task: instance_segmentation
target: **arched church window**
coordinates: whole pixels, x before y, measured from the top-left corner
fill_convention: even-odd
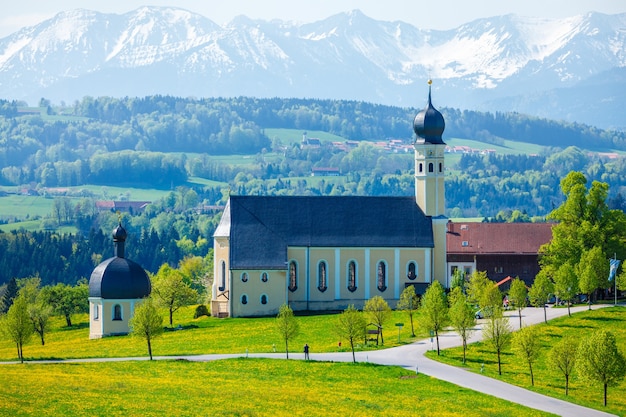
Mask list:
[[[220,282],[219,291],[224,291],[225,289],[226,275],[226,269],[225,262],[223,261],[221,261],[220,268]]]
[[[268,280],[268,276],[267,272],[263,272],[261,275],[261,281],[263,282],[267,282]]]
[[[246,305],[248,302],[248,298],[246,294],[243,294],[241,297],[241,304]]]
[[[417,267],[415,262],[410,262],[408,265],[408,266],[407,278],[410,280],[415,280],[417,276]]]
[[[122,308],[120,304],[115,304],[113,310],[113,320],[117,320],[121,321],[122,319]]]
[[[94,304],[93,314],[94,320],[99,320],[99,306],[96,304]]]
[[[441,163],[439,163],[439,173],[441,173],[443,169],[443,164]]]
[[[356,262],[354,261],[350,261],[348,265],[348,266],[347,289],[352,292],[356,291],[357,287],[357,277]]]
[[[429,163],[428,167],[428,171],[429,173],[433,173],[434,171],[434,165],[433,163]]]
[[[288,287],[291,292],[293,292],[297,290],[297,266],[295,261],[291,261],[289,265],[289,285]]]
[[[421,173],[423,172],[423,164],[421,163],[419,163],[418,168],[418,172]]]
[[[320,261],[318,265],[318,289],[320,292],[324,292],[327,288],[327,266],[325,261]]]
[[[381,260],[378,264],[377,275],[377,287],[379,291],[384,292],[387,288],[387,281],[386,264],[382,261]]]
[[[268,300],[268,298],[266,294],[262,294],[260,300],[262,305],[263,303],[263,305],[267,304]]]

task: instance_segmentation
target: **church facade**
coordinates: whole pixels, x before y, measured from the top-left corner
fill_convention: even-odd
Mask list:
[[[415,197],[330,197],[230,196],[214,237],[214,283],[212,289],[211,315],[218,317],[246,317],[275,315],[282,304],[288,303],[293,310],[321,311],[342,310],[352,303],[359,308],[371,297],[380,295],[394,308],[405,286],[414,285],[419,292],[436,279],[447,287],[446,241],[447,219],[444,215],[445,204],[444,175],[444,151],[446,145],[442,139],[445,124],[442,114],[433,107],[429,86],[428,103],[414,118]]]

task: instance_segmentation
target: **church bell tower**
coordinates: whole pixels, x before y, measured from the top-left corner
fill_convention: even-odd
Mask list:
[[[414,144],[415,168],[415,193],[416,203],[426,215],[431,217],[433,234],[434,247],[432,251],[427,251],[427,257],[432,266],[430,276],[425,278],[430,282],[438,280],[444,287],[448,286],[447,274],[446,241],[447,219],[445,215],[445,186],[444,153],[446,145],[441,138],[445,128],[445,122],[441,113],[432,106],[431,91],[432,81],[428,80],[429,90],[427,106],[415,116],[413,126],[416,137]]]
[[[416,137],[414,145],[415,165],[415,194],[416,202],[425,214],[432,217],[443,216],[445,212],[444,163],[444,152],[446,145],[441,138],[445,127],[445,122],[441,113],[433,107],[431,99],[431,89],[432,81],[428,80],[429,92],[427,106],[415,116],[413,126]]]

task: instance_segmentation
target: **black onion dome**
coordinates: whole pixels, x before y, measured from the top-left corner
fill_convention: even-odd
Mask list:
[[[126,230],[123,228],[121,224],[119,224],[113,231],[113,240],[116,241],[120,241],[124,242],[126,240],[127,234]]]
[[[431,99],[431,81],[429,81],[429,88],[428,103],[425,109],[422,110],[415,116],[413,126],[415,132],[419,140],[421,139],[425,142],[436,144],[445,144],[441,138],[445,128],[445,123],[443,115],[438,110],[433,107]]]
[[[92,272],[89,283],[89,296],[107,299],[136,299],[145,297],[149,295],[151,291],[151,284],[148,276],[144,269],[138,264],[124,257],[124,244],[127,234],[125,230],[120,224],[113,230],[113,240],[115,244],[116,256],[108,259],[99,264]]]
[[[149,277],[143,268],[137,263],[127,259],[118,257],[112,257],[99,264],[94,270],[91,275],[89,283],[89,296],[107,299],[137,299],[147,297],[151,292],[151,285]]]

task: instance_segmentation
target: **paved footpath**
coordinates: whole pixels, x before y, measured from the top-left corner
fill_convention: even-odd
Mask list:
[[[384,365],[398,366],[414,371],[470,389],[532,408],[562,416],[575,417],[597,417],[614,415],[550,397],[466,370],[441,363],[425,357],[425,353],[432,348],[430,338],[407,345],[383,350],[356,353],[356,361],[361,362],[369,362]],[[209,361],[247,356],[258,358],[266,358],[285,359],[285,353],[256,353],[252,354],[218,354],[183,356],[154,356],[155,360],[170,360],[181,359],[193,361]],[[344,362],[352,362],[352,352],[336,352],[334,353],[310,353],[310,360]],[[544,310],[540,308],[527,308],[522,311],[523,326],[538,323],[544,320]],[[461,338],[455,333],[450,332],[439,336],[440,349],[461,346]],[[135,360],[148,360],[148,357],[131,357],[127,358],[101,358],[65,360],[61,362],[77,363],[94,362],[113,362]],[[548,320],[566,315],[567,308],[548,308],[546,311]],[[482,325],[485,321],[481,319],[468,344],[482,339]],[[509,311],[507,315],[513,328],[517,330],[519,326],[519,317],[516,311]],[[290,353],[290,359],[304,359],[304,353]],[[57,363],[61,361],[29,361],[24,364],[43,363]],[[587,306],[572,307],[572,313],[585,310]],[[596,305],[593,309],[604,307]]]

